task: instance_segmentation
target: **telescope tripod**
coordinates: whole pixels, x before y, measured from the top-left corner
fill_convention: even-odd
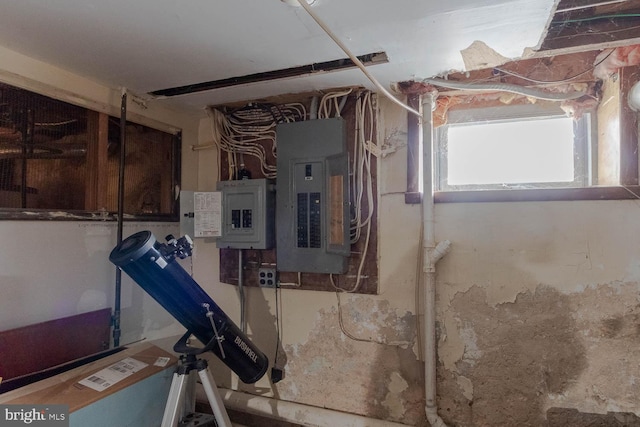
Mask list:
[[[180,364],[176,373],[174,373],[162,421],[161,427],[185,427],[196,426],[203,427],[207,426],[232,427],[231,423],[213,378],[209,370],[207,360],[195,357],[208,350],[212,342],[203,348],[196,348],[190,347],[185,343],[192,333],[188,332],[174,346],[175,351],[183,353],[180,357]],[[196,381],[195,372],[197,372],[213,412],[213,416],[195,413],[195,393]]]

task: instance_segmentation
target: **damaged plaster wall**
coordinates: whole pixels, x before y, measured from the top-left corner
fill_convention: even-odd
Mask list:
[[[438,400],[441,415],[448,425],[463,426],[496,425],[538,426],[593,425],[640,425],[640,406],[637,402],[640,367],[636,361],[640,347],[640,230],[640,200],[601,201],[482,203],[442,203],[436,205],[436,241],[448,240],[452,242],[451,252],[439,262],[437,270]],[[410,220],[411,210],[397,193],[405,190],[407,150],[403,147],[382,161],[381,205],[393,207],[381,221],[385,249],[381,250],[382,284],[393,286],[391,278],[400,271],[415,271],[415,246],[411,236],[420,235],[419,215]],[[383,131],[396,138],[406,121],[406,115],[381,102]],[[403,233],[398,241],[393,233]]]
[[[640,349],[640,240],[640,200],[608,201],[481,203],[436,204],[436,239],[452,241],[452,250],[438,265],[437,280],[438,358],[438,401],[442,419],[455,426],[504,425],[580,425],[584,423],[637,420],[640,367],[635,361]],[[285,379],[273,386],[266,377],[253,386],[241,385],[212,359],[218,384],[276,398],[415,425],[425,425],[421,342],[417,339],[422,315],[415,302],[422,299],[415,289],[421,230],[421,206],[403,204],[406,185],[406,113],[385,100],[380,100],[379,139],[387,155],[379,160],[379,241],[380,295],[341,295],[344,325],[350,334],[364,341],[349,339],[340,330],[337,298],[334,293],[282,289],[282,331],[279,363],[284,367]],[[276,347],[274,290],[247,288],[247,318],[251,337],[272,361]],[[197,241],[194,271],[197,278],[236,322],[240,317],[235,287],[217,283],[217,251],[213,242]],[[215,163],[215,152],[200,153],[200,190],[215,189],[215,177],[207,173]],[[209,141],[206,121],[201,122],[201,144]]]
[[[557,412],[559,408],[576,409],[580,412],[605,414],[609,412],[640,413],[637,402],[639,366],[633,362],[640,347],[638,316],[640,312],[640,245],[635,237],[640,230],[637,218],[640,202],[635,201],[598,201],[476,204],[442,204],[437,207],[437,231],[439,239],[448,238],[455,247],[439,266],[438,289],[440,403],[446,418],[456,425],[542,425],[550,410]]]
[[[381,118],[380,143],[389,154],[380,161],[379,248],[380,295],[341,294],[340,300],[345,330],[359,340],[348,338],[340,329],[338,303],[336,293],[311,291],[283,288],[279,297],[281,308],[281,344],[278,350],[278,365],[284,368],[284,379],[275,385],[271,384],[267,375],[253,385],[242,384],[215,358],[210,359],[216,382],[221,386],[290,401],[414,425],[424,424],[423,364],[417,339],[415,278],[418,258],[421,207],[404,205],[405,165],[397,169],[396,159],[406,162],[406,117],[403,111],[389,108],[387,101],[381,101],[387,117]],[[246,313],[249,336],[268,357],[273,365],[277,341],[275,312],[276,302],[274,289],[247,287],[245,291],[247,304]],[[219,266],[218,253],[213,240],[197,239],[194,260],[194,277],[235,322],[239,323],[239,303],[235,287],[217,282]],[[215,190],[217,166],[215,149],[199,151],[199,191]],[[201,120],[199,144],[211,144],[211,130],[207,120]],[[386,119],[392,122],[390,127],[383,126]]]

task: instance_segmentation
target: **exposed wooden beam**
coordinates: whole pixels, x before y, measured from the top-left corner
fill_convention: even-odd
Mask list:
[[[631,40],[640,38],[640,18],[618,18],[614,19],[606,19],[602,21],[596,21],[574,22],[564,24],[560,22],[552,25],[549,30],[546,38],[541,46],[541,50],[553,50],[571,47],[589,47],[589,50],[593,49],[593,45],[597,45],[621,41],[627,41],[623,44],[631,44]]]
[[[107,186],[108,126],[108,121],[109,115],[93,111],[88,111],[88,122],[87,131],[88,137],[86,162],[87,170],[87,183],[85,193],[85,210],[94,211],[107,208],[106,191]]]
[[[620,117],[620,183],[625,186],[632,185],[638,185],[639,181],[638,148],[638,113],[632,110],[629,105],[627,99],[627,95],[633,85],[640,81],[640,69],[637,67],[625,67],[620,69]]]

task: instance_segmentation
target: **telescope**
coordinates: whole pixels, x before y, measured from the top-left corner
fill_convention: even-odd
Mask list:
[[[265,373],[268,367],[268,359],[229,318],[224,312],[181,266],[176,259],[183,259],[191,255],[193,243],[187,235],[176,240],[172,235],[167,237],[167,243],[159,243],[150,231],[140,231],[128,237],[113,249],[109,257],[110,261],[125,272],[188,330],[174,348],[175,352],[188,352],[186,341],[192,335],[204,344],[204,350],[212,352],[244,382],[250,384],[259,380]]]

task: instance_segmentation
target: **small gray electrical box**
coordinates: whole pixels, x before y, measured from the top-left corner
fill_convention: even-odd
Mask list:
[[[195,231],[194,222],[195,215],[194,212],[194,191],[184,191],[184,190],[180,192],[179,204],[180,202],[180,236],[189,235],[190,237],[194,237],[194,229]]]
[[[222,237],[217,239],[216,244],[218,248],[248,249],[270,249],[274,247],[275,241],[275,185],[272,180],[264,179],[252,179],[248,180],[219,181],[216,189],[222,193]]]
[[[336,118],[279,124],[276,128],[278,149],[277,170],[277,269],[283,271],[345,274],[348,267],[348,258],[350,254],[349,217],[348,157],[346,139],[346,128],[343,119]]]

